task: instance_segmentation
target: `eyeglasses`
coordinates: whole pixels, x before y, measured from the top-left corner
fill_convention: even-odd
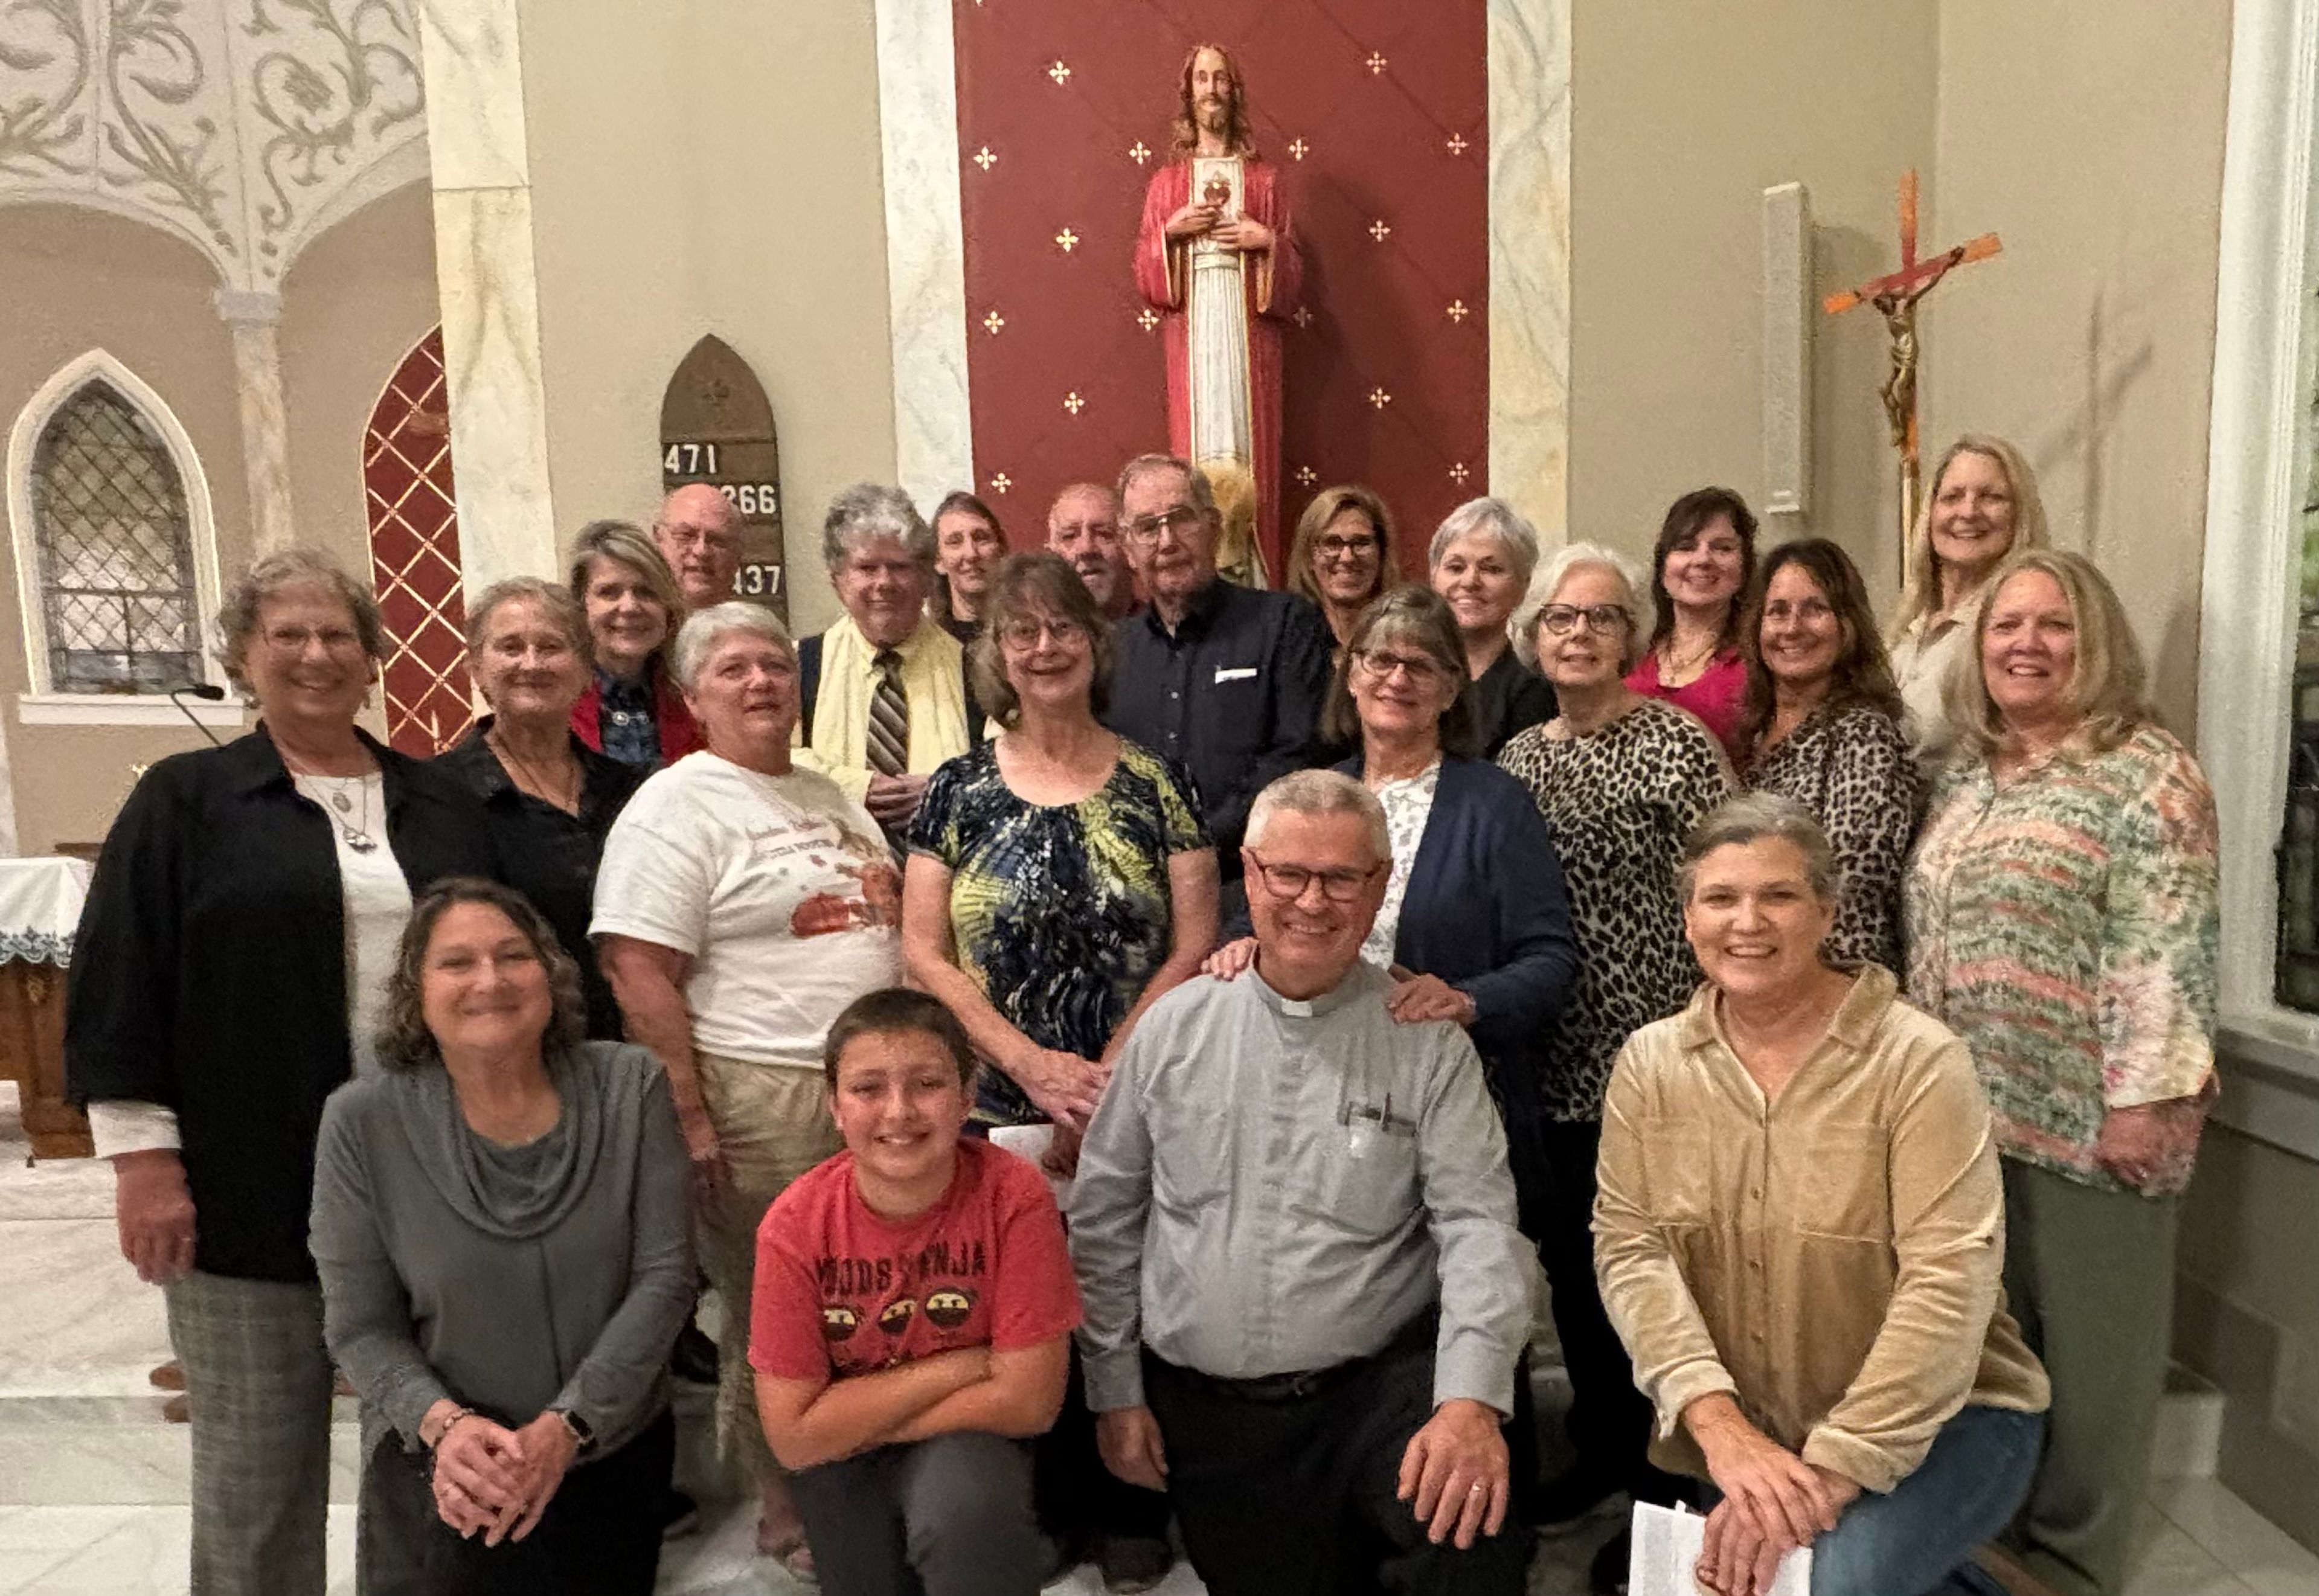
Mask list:
[[[1625,631],[1631,622],[1628,613],[1621,606],[1606,604],[1582,608],[1565,605],[1549,605],[1540,611],[1538,622],[1549,635],[1559,636],[1569,635],[1583,622],[1590,632],[1602,635],[1612,635]]]
[[[1763,621],[1767,625],[1793,621],[1818,622],[1833,618],[1836,611],[1827,601],[1817,598],[1808,598],[1791,603],[1785,600],[1767,601],[1763,611]]]
[[[1156,542],[1163,531],[1172,531],[1180,538],[1205,518],[1202,510],[1187,504],[1178,506],[1160,514],[1137,518],[1125,523],[1123,529],[1126,537],[1132,541],[1146,544]]]
[[[267,629],[263,635],[263,640],[269,650],[283,655],[294,657],[304,654],[311,645],[319,641],[326,652],[332,654],[346,654],[360,652],[363,646],[361,638],[354,630],[329,627],[319,630],[302,627],[284,627]]]
[[[1323,896],[1330,901],[1343,903],[1353,902],[1384,866],[1380,864],[1365,870],[1315,870],[1303,865],[1269,863],[1255,858],[1259,879],[1271,897],[1290,902],[1303,897],[1313,883],[1319,882]]]
[[[1378,681],[1387,681],[1397,672],[1403,672],[1412,683],[1430,684],[1446,679],[1448,673],[1439,663],[1425,656],[1403,655],[1384,651],[1362,649],[1354,652],[1354,662],[1369,677]]]
[[[998,637],[1002,645],[1011,652],[1026,653],[1035,649],[1042,636],[1051,639],[1058,646],[1071,647],[1086,641],[1091,636],[1087,627],[1078,621],[1067,618],[1051,618],[1046,620],[1014,619],[998,628]]]
[[[1361,555],[1375,555],[1378,551],[1377,540],[1372,537],[1331,537],[1320,539],[1314,546],[1316,559],[1348,559]]]

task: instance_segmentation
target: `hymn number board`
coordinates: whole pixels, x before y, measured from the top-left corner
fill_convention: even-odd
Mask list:
[[[665,390],[661,416],[661,467],[664,491],[696,482],[716,486],[741,515],[743,532],[742,566],[735,584],[737,596],[762,603],[787,620],[777,436],[771,407],[756,377],[735,350],[713,335],[703,337],[681,361]]]

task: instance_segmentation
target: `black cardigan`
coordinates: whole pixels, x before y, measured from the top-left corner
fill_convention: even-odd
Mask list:
[[[343,900],[331,820],[297,789],[263,725],[229,745],[167,757],[142,776],[104,840],[77,932],[68,979],[65,1050],[68,1095],[77,1102],[133,1099],[174,1109],[195,1214],[197,1269],[230,1278],[313,1281],[306,1236],[317,1133],[324,1099],[351,1074]],[[414,893],[445,875],[498,873],[481,803],[460,780],[365,738],[383,772],[388,843]]]

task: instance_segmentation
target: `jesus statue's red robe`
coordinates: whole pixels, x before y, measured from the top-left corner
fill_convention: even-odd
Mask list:
[[[1246,254],[1241,275],[1247,311],[1251,459],[1247,462],[1257,486],[1257,537],[1268,570],[1281,573],[1286,567],[1280,522],[1282,350],[1280,324],[1296,310],[1301,288],[1301,261],[1287,205],[1274,166],[1251,157],[1244,159],[1242,213],[1270,230],[1275,240],[1269,248]],[[1136,284],[1147,304],[1166,315],[1163,329],[1171,450],[1188,458],[1192,448],[1191,392],[1187,322],[1190,266],[1188,243],[1166,239],[1165,223],[1189,198],[1190,163],[1181,158],[1154,173],[1147,188],[1135,257]]]

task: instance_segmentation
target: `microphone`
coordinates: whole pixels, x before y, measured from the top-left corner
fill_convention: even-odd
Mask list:
[[[189,687],[171,690],[167,695],[183,714],[213,746],[222,746],[221,740],[194,715],[183,700],[186,695],[209,702],[222,701],[227,696],[226,689],[212,683],[203,682]]]

